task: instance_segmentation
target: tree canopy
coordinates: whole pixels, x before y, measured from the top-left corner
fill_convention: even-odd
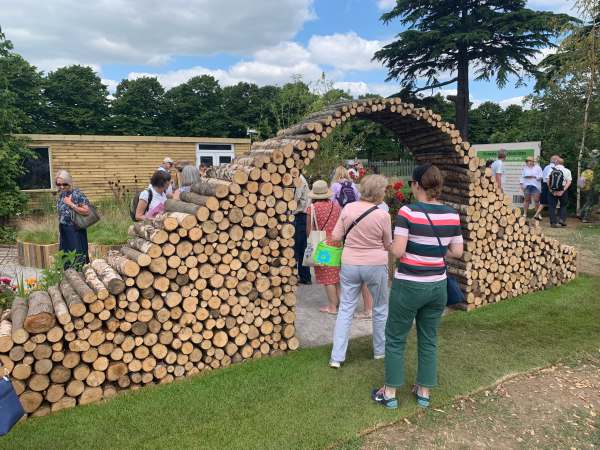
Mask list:
[[[374,58],[383,62],[388,69],[388,80],[399,80],[401,85],[414,92],[441,87],[457,83],[457,94],[455,98],[456,124],[464,137],[468,139],[469,76],[472,71],[476,79],[495,79],[499,87],[505,86],[511,76],[520,84],[525,74],[536,74],[534,58],[541,49],[554,46],[553,39],[574,19],[567,15],[536,11],[525,8],[526,0],[397,0],[395,7],[381,16],[381,20],[387,24],[397,19],[408,29],[396,35],[398,39],[376,52]],[[425,80],[424,86],[417,86],[421,80]]]

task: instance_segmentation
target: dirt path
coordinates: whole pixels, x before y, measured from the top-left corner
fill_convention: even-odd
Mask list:
[[[497,385],[495,389],[467,398],[460,399],[445,410],[433,410],[422,413],[419,417],[379,430],[364,437],[362,443],[363,449],[385,449],[404,448],[435,449],[584,449],[600,447],[600,360],[589,360],[572,366],[561,365],[544,369],[527,375],[521,375]]]

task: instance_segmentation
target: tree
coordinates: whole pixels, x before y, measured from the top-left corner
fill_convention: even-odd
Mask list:
[[[582,163],[588,151],[586,143],[590,126],[590,112],[593,98],[597,89],[598,55],[600,48],[598,41],[600,30],[600,2],[596,0],[579,0],[575,2],[581,14],[587,19],[587,23],[581,24],[573,29],[570,35],[563,40],[557,53],[546,57],[540,64],[543,71],[538,77],[537,89],[542,88],[565,78],[579,79],[586,85],[585,98],[585,107],[583,113],[581,137],[577,159],[577,178],[581,177]],[[580,187],[577,183],[577,213],[579,213],[581,204]]]
[[[22,162],[27,157],[33,157],[33,153],[28,148],[24,140],[14,137],[14,133],[20,133],[19,121],[23,117],[18,108],[18,99],[16,94],[10,90],[11,83],[4,71],[0,71],[0,167],[2,167],[2,183],[0,183],[0,226],[12,216],[21,212],[26,202],[26,198],[19,188],[17,180],[24,172]],[[11,60],[15,56],[12,52],[12,43],[6,39],[0,28],[0,67],[6,67],[6,59]]]
[[[313,111],[314,104],[318,99],[318,95],[312,92],[307,84],[303,82],[300,77],[295,77],[291,83],[287,83],[280,89],[276,98],[271,107],[277,129],[283,129],[291,126],[300,121],[304,116]]]
[[[176,136],[193,136],[222,137],[226,132],[226,120],[222,105],[223,97],[223,92],[218,82],[214,77],[207,75],[193,77],[184,83],[169,90],[165,95],[165,102],[166,118],[168,134]]]
[[[500,106],[493,102],[485,102],[470,112],[471,118],[469,126],[470,138],[473,143],[480,144],[485,144],[490,143],[490,139],[495,129],[504,129],[504,112]]]
[[[504,87],[512,75],[518,84],[522,83],[524,74],[533,74],[537,71],[533,59],[541,49],[554,46],[553,40],[567,24],[575,20],[567,15],[535,11],[525,8],[525,0],[397,0],[395,8],[381,16],[381,20],[387,24],[396,19],[409,28],[398,34],[398,39],[375,53],[374,58],[383,62],[388,69],[387,81],[398,79],[402,85],[415,92],[457,84],[457,94],[454,99],[456,112],[456,123],[464,138],[468,139],[469,82],[470,67],[474,68],[476,79],[488,80],[495,78],[498,87]],[[425,86],[416,86],[421,79],[426,79]],[[449,80],[441,80],[449,75]]]
[[[16,53],[10,52],[0,59],[0,72],[5,78],[8,90],[14,94],[14,103],[16,118],[22,133],[31,133],[42,132],[46,130],[46,103],[43,93],[43,80],[42,73]]]
[[[111,132],[118,134],[131,135],[145,135],[150,136],[163,134],[161,123],[164,105],[164,89],[155,77],[142,77],[134,80],[122,80],[117,87],[114,100],[112,102]]]
[[[269,111],[268,98],[261,95],[261,89],[255,84],[241,82],[235,85],[223,88],[223,106],[226,119],[227,136],[239,138],[247,136],[247,131],[249,128],[254,129],[260,134],[262,130],[259,130],[261,123]]]
[[[48,103],[48,126],[53,133],[76,134],[99,134],[106,131],[109,108],[108,107],[108,92],[106,87],[91,67],[77,65],[60,68],[49,74],[46,80],[44,93]]]

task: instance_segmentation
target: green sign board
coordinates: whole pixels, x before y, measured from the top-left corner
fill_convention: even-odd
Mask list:
[[[507,155],[506,162],[525,162],[527,157],[534,157],[534,149],[507,149],[506,151]],[[480,159],[487,160],[497,160],[497,150],[486,150],[484,151],[478,151],[477,155]]]

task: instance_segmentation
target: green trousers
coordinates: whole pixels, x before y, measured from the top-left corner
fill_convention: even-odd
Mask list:
[[[407,337],[414,320],[416,322],[418,353],[418,366],[416,383],[425,387],[434,387],[437,383],[437,332],[447,301],[447,287],[446,280],[435,282],[416,282],[394,279],[389,298],[389,310],[385,332],[386,341],[385,350],[385,385],[398,388],[403,385],[405,376],[404,357]]]

